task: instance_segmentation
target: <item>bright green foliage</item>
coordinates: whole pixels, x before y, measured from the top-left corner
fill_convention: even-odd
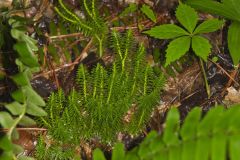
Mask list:
[[[184,4],[180,3],[176,11],[176,16],[179,21],[181,24],[185,29],[182,28],[173,24],[166,24],[154,27],[148,31],[143,32],[153,37],[160,39],[171,39],[176,38],[176,39],[170,42],[166,51],[166,61],[165,66],[167,66],[172,62],[173,62],[181,57],[189,51],[189,50],[191,46],[196,55],[206,61],[208,56],[211,51],[211,46],[208,40],[199,34],[201,34],[211,32],[213,32],[220,28],[223,24],[225,22],[220,20],[214,19],[205,21],[196,27],[198,19],[197,13],[196,13],[194,9]]]
[[[218,2],[214,0],[187,0],[186,3],[197,9],[214,14],[222,16],[233,21],[231,25],[229,26],[228,35],[228,45],[229,51],[231,55],[235,66],[239,65],[240,57],[239,51],[240,49],[240,9],[239,11],[240,4],[240,0],[223,0],[220,2]]]
[[[112,153],[112,160],[120,160],[124,159],[125,153],[124,149],[124,145],[121,143],[116,143],[114,146]]]
[[[169,44],[167,49],[166,52],[167,52],[166,59],[166,65],[169,64],[174,61],[179,59],[181,57],[189,50],[191,42],[191,38],[187,36],[183,36],[183,37],[178,38],[174,40]]]
[[[91,34],[95,34],[99,31],[100,31],[98,27],[100,27],[100,22],[101,24],[99,17],[95,16],[97,15],[95,5],[95,0],[91,0],[90,3],[85,0],[84,1],[83,3],[85,11],[86,11],[89,18],[89,21],[82,19],[76,15],[73,11],[69,10],[63,2],[62,0],[58,0],[58,1],[60,5],[59,7],[55,7],[56,12],[64,19],[69,22],[76,25],[76,27],[85,34],[87,35]]]
[[[141,11],[151,20],[156,23],[156,17],[153,11],[149,6],[144,4],[141,8]]]
[[[58,1],[60,5],[59,7],[55,7],[55,11],[65,20],[68,22],[69,22],[76,26],[78,30],[82,32],[84,35],[91,36],[98,42],[99,48],[99,57],[102,57],[103,55],[103,46],[105,38],[107,35],[107,27],[103,19],[104,18],[101,18],[97,11],[96,4],[96,0],[90,0],[92,1],[87,0],[83,0],[82,4],[85,12],[84,12],[86,17],[85,18],[81,18],[74,13],[74,11],[69,10],[63,2],[62,0],[58,0]]]
[[[0,158],[1,159],[11,160],[15,158],[14,154],[18,154],[18,152],[21,148],[18,146],[11,144],[11,148],[6,146],[10,146],[11,141],[18,139],[19,135],[15,128],[19,125],[26,126],[31,126],[36,124],[34,120],[28,116],[45,116],[46,113],[41,107],[45,105],[44,100],[35,92],[31,86],[30,81],[32,73],[39,70],[39,66],[37,58],[34,52],[38,50],[36,43],[37,42],[26,34],[26,21],[19,17],[5,17],[3,13],[2,17],[4,22],[0,22],[0,34],[2,38],[0,49],[3,58],[4,56],[3,62],[5,69],[10,69],[7,67],[12,67],[14,59],[18,68],[14,68],[19,72],[12,73],[6,76],[6,80],[12,80],[16,85],[16,90],[11,93],[11,95],[14,101],[10,103],[1,102],[1,107],[5,107],[6,110],[0,112],[0,121],[1,127],[8,130],[6,135],[1,138],[0,142],[0,146],[4,151]],[[23,158],[30,159],[25,157],[19,157],[19,159]]]
[[[210,48],[211,50],[211,45],[209,43],[207,39],[201,36],[193,36],[192,39],[192,48],[196,55],[200,57],[205,57],[202,59],[206,60],[208,56],[208,52],[209,53],[211,52]]]
[[[240,47],[240,22],[234,22],[229,26],[228,35],[228,47],[234,63],[237,66],[239,64],[240,58],[240,53],[239,55]]]
[[[169,39],[176,38],[182,36],[189,35],[189,33],[180,27],[173,24],[166,24],[162,25],[151,28],[151,30],[144,32],[155,38],[162,39]]]
[[[197,12],[192,8],[187,6],[188,5],[180,4],[177,9],[176,12],[176,16],[178,20],[184,27],[188,32],[193,33],[194,30],[197,24],[198,18]]]
[[[122,17],[134,12],[138,10],[136,9],[138,9],[136,4],[134,3],[130,3],[132,4],[128,4],[130,5],[124,9],[119,16]]]
[[[187,0],[186,3],[186,4],[190,5],[195,8],[207,12],[214,14],[216,14],[227,18],[233,20],[240,21],[240,13],[239,9],[240,5],[240,1],[238,0],[223,0],[220,2],[215,1],[217,0]],[[207,4],[209,5],[206,5]]]
[[[159,76],[154,73],[152,69],[145,60],[145,50],[142,44],[140,45],[136,53],[132,53],[132,32],[128,31],[124,36],[119,35],[115,30],[113,36],[114,49],[117,54],[111,68],[105,68],[99,64],[89,72],[82,64],[79,67],[77,75],[77,80],[79,91],[73,90],[70,95],[66,97],[62,91],[52,94],[48,102],[46,109],[49,116],[41,118],[42,123],[49,129],[49,133],[55,140],[65,144],[72,144],[79,145],[80,140],[89,140],[93,138],[97,138],[104,143],[115,142],[118,133],[122,132],[123,133],[136,134],[145,128],[145,124],[149,119],[153,108],[157,105],[160,98],[160,91],[164,81],[163,76]]]
[[[96,150],[95,148],[93,155],[93,159],[102,160],[106,160],[104,156],[104,155],[101,150],[97,148]]]
[[[163,133],[159,135],[154,131],[150,132],[141,144],[135,148],[131,151],[127,152],[122,159],[130,160],[134,159],[139,160],[157,160],[172,160],[170,159],[179,160],[223,160],[227,159],[234,160],[238,160],[240,156],[239,148],[240,142],[240,122],[238,121],[240,114],[240,105],[235,105],[226,110],[222,106],[218,106],[212,109],[208,112],[206,116],[202,117],[201,109],[198,107],[194,108],[188,115],[184,121],[183,125],[179,128],[180,124],[179,114],[176,108],[170,110],[167,116],[165,128]],[[113,154],[112,157],[117,157],[119,153],[121,156],[124,151],[124,147],[121,151],[117,152],[113,150]],[[94,157],[94,160],[98,160],[98,157]]]

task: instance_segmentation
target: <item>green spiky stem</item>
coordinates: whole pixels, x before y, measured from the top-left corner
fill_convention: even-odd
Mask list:
[[[61,13],[57,7],[54,8],[55,10],[58,14],[59,15],[64,19],[74,24],[75,24],[79,23],[75,20],[71,19],[67,17],[62,13]]]
[[[50,108],[50,116],[52,123],[51,124],[54,124],[54,120],[53,111],[53,105],[52,104],[54,103],[54,99],[52,98],[51,98],[51,102],[50,105],[51,103]],[[44,118],[42,117],[41,117],[42,119]],[[51,126],[52,125],[50,125],[50,126]]]
[[[116,73],[116,65],[114,62],[113,66],[113,70],[112,77],[110,85],[109,90],[107,101],[107,103],[109,103],[112,93],[112,91],[115,79]]]
[[[85,9],[90,17],[93,18],[93,16],[87,4],[87,1],[85,0],[83,1]]]
[[[59,10],[57,7],[54,7],[55,11],[63,18],[68,21],[74,24],[77,24],[86,29],[91,31],[93,29],[87,25],[84,24],[80,19],[80,18],[73,13],[68,9],[67,8],[62,1],[63,0],[58,0],[60,5],[63,9],[69,16],[73,18],[74,19],[69,18],[66,16],[61,12]]]
[[[85,101],[87,101],[87,87],[86,78],[85,71],[83,65],[81,65],[81,72],[83,79],[83,83],[82,81],[83,85],[83,90]]]
[[[95,8],[95,0],[92,0],[92,13],[93,19],[97,20],[95,19],[97,19]]]
[[[143,94],[146,95],[147,90],[148,78],[148,74],[149,66],[147,66],[145,70],[144,77],[144,90]]]
[[[96,96],[97,88],[98,85],[97,82],[99,74],[99,69],[100,65],[98,63],[95,71],[94,85],[93,94],[93,98]]]
[[[100,85],[100,101],[102,107],[103,102],[104,88],[104,69],[101,65],[100,67],[100,71],[101,75],[99,76],[101,76]]]
[[[115,42],[117,50],[118,56],[119,54],[121,61],[123,58],[120,45],[119,38],[116,31],[114,30],[112,33],[114,38],[116,42]]]
[[[208,96],[208,100],[209,99],[211,95],[209,83],[208,84],[206,73],[205,71],[203,62],[201,58],[200,59],[200,63],[203,75],[205,84],[206,90]]]
[[[143,111],[140,117],[139,124],[138,122],[138,126],[139,128],[143,120],[144,113]]]
[[[101,58],[103,55],[103,39],[101,39],[96,33],[95,37],[97,38],[99,45],[99,57]]]
[[[136,61],[136,65],[134,71],[134,79],[133,77],[134,81],[132,88],[131,94],[132,96],[134,92],[136,87],[136,83],[137,77],[139,70],[140,63],[141,59],[140,58],[141,56],[144,52],[144,47],[142,43],[139,48],[137,57]]]

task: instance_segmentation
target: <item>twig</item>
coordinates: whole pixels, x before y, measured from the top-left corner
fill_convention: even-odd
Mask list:
[[[210,61],[223,71],[229,78],[229,79],[235,83],[239,86],[240,86],[238,82],[224,69],[217,63],[213,61],[210,59],[208,60]]]
[[[71,67],[79,63],[77,62],[72,62],[74,63],[65,64],[59,67],[54,69],[54,71],[52,70],[45,72],[43,72],[34,76],[33,78],[37,78],[42,76],[52,74],[53,72],[57,72],[65,68]]]
[[[210,87],[208,83],[206,73],[204,67],[203,61],[200,57],[199,60],[200,58],[200,64],[202,71],[205,83],[206,91],[208,96],[208,100],[209,99],[211,95],[210,91],[211,93],[210,88]]]
[[[75,63],[79,62],[84,59],[84,57],[85,55],[83,54],[86,54],[88,49],[91,48],[93,40],[93,38],[91,38],[91,39],[86,46],[82,51],[80,55],[77,57],[73,63]]]
[[[51,36],[48,38],[52,39],[56,39],[65,38],[72,37],[83,36],[83,34],[81,33],[71,33],[73,34],[68,34],[55,36]]]

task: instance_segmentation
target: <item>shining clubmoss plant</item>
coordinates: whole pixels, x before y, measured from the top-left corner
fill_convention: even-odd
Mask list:
[[[49,129],[49,133],[54,141],[64,144],[70,144],[79,145],[81,140],[86,140],[97,139],[103,143],[111,143],[116,141],[118,133],[137,134],[143,130],[150,117],[152,111],[160,99],[160,91],[164,81],[163,76],[155,74],[153,70],[145,60],[145,50],[143,45],[139,45],[136,53],[131,53],[133,40],[131,31],[129,31],[123,36],[113,30],[112,36],[113,48],[116,52],[115,60],[110,68],[106,68],[99,64],[95,68],[90,71],[86,69],[84,65],[80,65],[78,71],[76,80],[78,85],[76,90],[73,90],[70,95],[66,97],[61,89],[58,93],[53,93],[49,99],[46,109],[49,116],[45,118],[41,118],[43,125]]]
[[[85,16],[81,17],[80,17],[66,6],[63,2],[63,0],[58,0],[59,4],[59,6],[54,8],[56,9],[55,10],[58,14],[60,16],[67,22],[68,22],[75,26],[77,30],[84,34],[84,35],[92,37],[96,42],[97,45],[98,43],[98,49],[99,57],[103,57],[103,50],[104,42],[106,39],[108,31],[107,26],[107,25],[104,21],[104,20],[99,14],[96,7],[96,0],[92,0],[88,1],[87,0],[83,0],[81,4],[82,4],[80,8],[81,8]]]

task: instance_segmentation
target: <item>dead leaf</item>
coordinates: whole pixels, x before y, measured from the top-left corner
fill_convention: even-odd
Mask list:
[[[224,100],[227,102],[232,103],[240,103],[240,90],[238,91],[233,87],[229,87],[228,89],[227,87],[228,94],[226,95]]]

